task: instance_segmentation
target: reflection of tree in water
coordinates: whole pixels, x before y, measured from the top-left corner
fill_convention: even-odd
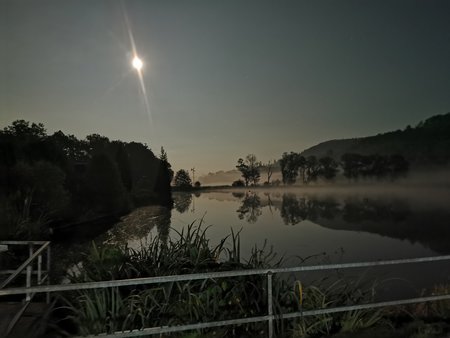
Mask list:
[[[171,209],[167,208],[163,208],[163,209],[157,220],[157,229],[160,240],[163,244],[167,244],[168,239],[170,230],[171,218]]]
[[[237,209],[239,219],[244,219],[250,223],[255,223],[260,215],[262,214],[261,199],[257,194],[248,192],[242,200],[242,204],[238,210]]]
[[[286,225],[294,225],[306,219],[306,214],[304,209],[301,205],[295,194],[283,194],[282,199],[282,203],[280,213],[283,220]],[[303,203],[304,205],[304,199],[301,199]]]
[[[297,195],[291,193],[289,194],[283,194],[282,199],[282,203],[280,213],[283,220],[286,225],[295,225],[306,219],[313,221],[320,217],[329,219],[334,218],[337,212],[339,212],[338,205],[333,199],[320,200],[316,199],[301,198],[297,198]]]
[[[245,194],[246,193],[240,192],[232,192],[232,196],[236,197],[236,198],[240,199],[244,198]]]
[[[135,210],[126,216],[122,217],[121,221],[112,228],[104,235],[107,238],[103,242],[120,245],[125,244],[131,240],[139,240],[145,238],[156,225],[159,233],[163,234],[168,233],[168,229],[170,225],[171,210],[168,208],[160,206],[148,206],[135,209]]]
[[[192,194],[188,193],[178,193],[173,195],[175,209],[180,213],[183,213],[190,209],[189,208],[192,202]]]
[[[408,205],[402,201],[396,200],[383,201],[365,198],[363,199],[347,199],[344,204],[342,211],[342,218],[349,223],[357,223],[368,220],[373,221],[391,221],[400,222],[408,218],[411,212]]]

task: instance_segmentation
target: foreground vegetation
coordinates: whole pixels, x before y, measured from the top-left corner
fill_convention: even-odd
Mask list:
[[[54,314],[66,318],[59,323],[59,331],[69,334],[93,334],[168,325],[173,325],[267,315],[267,276],[240,277],[177,282],[154,285],[93,290],[85,290],[64,295],[63,304]],[[175,239],[168,239],[166,243],[157,237],[137,251],[127,247],[93,246],[90,253],[86,255],[79,266],[79,272],[71,278],[72,282],[83,282],[203,272],[276,267],[282,263],[271,250],[254,248],[249,259],[244,262],[240,256],[239,234],[232,233],[215,246],[211,246],[204,229],[199,225],[192,224]],[[273,294],[275,314],[356,304],[371,301],[375,291],[374,286],[366,287],[359,282],[350,282],[337,278],[325,278],[306,286],[294,276],[288,277],[274,276]],[[276,322],[276,333],[280,336],[313,337],[353,331],[369,327],[381,321],[383,317],[381,310],[365,310],[331,315],[325,315]],[[230,336],[251,337],[257,335],[266,335],[267,322],[228,327],[223,327],[206,330],[197,334],[213,334],[217,336]]]

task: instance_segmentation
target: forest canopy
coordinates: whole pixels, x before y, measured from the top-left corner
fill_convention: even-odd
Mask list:
[[[163,148],[159,159],[145,144],[134,142],[111,141],[106,137],[96,134],[89,135],[83,140],[71,135],[67,135],[60,131],[48,135],[43,124],[17,120],[0,131],[0,211],[3,216],[0,222],[0,235],[30,237],[37,233],[44,233],[50,222],[88,219],[103,215],[122,214],[135,206],[149,203],[167,205],[172,204],[170,183],[174,175]]]

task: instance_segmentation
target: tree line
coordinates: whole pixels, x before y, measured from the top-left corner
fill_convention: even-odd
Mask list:
[[[174,175],[165,152],[163,148],[158,159],[146,144],[134,142],[111,141],[106,137],[96,134],[89,135],[84,139],[79,139],[72,135],[67,135],[60,131],[48,135],[43,124],[17,120],[0,131],[0,212],[2,216],[0,234],[10,236],[14,233],[22,237],[30,237],[34,233],[41,233],[50,222],[87,219],[109,214],[119,214],[130,210],[133,206],[149,203],[168,205],[172,204],[170,183]]]
[[[243,158],[238,159],[236,167],[241,173],[242,179],[235,181],[232,185],[236,187],[243,186],[257,186],[261,178],[261,170],[265,169],[268,178],[264,181],[264,185],[279,185],[281,182],[277,181],[270,181],[275,167],[279,167],[282,176],[282,183],[286,185],[292,185],[296,183],[306,184],[320,180],[330,182],[334,181],[340,173],[349,180],[355,181],[359,179],[388,179],[393,180],[406,175],[409,169],[409,162],[401,155],[380,155],[376,154],[370,155],[364,155],[351,153],[347,153],[342,156],[340,162],[329,156],[320,157],[312,156],[306,157],[294,152],[284,152],[280,160],[264,164],[258,160],[254,154],[250,154]]]

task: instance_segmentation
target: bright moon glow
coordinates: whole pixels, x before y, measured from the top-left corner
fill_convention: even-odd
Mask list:
[[[132,65],[135,69],[139,71],[141,70],[143,66],[143,64],[142,60],[138,57],[136,55],[132,61]]]

